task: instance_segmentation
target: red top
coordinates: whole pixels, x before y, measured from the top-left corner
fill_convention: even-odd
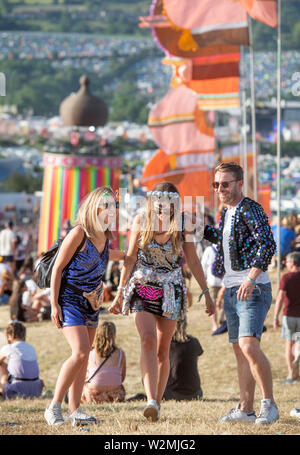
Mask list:
[[[293,317],[300,317],[300,271],[298,272],[291,272],[284,274],[280,282],[280,290],[286,291],[286,295],[284,299],[283,315]]]

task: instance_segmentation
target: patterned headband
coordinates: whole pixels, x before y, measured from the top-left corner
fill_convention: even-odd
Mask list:
[[[179,194],[177,192],[159,191],[151,191],[147,192],[147,194],[148,197],[162,198],[166,198],[168,197],[170,199],[175,198],[179,198]]]

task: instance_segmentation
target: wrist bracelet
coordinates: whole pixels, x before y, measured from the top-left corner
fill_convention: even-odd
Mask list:
[[[117,290],[125,290],[125,287],[121,286],[119,286],[118,285]]]
[[[251,282],[254,286],[256,286],[256,282],[248,276],[247,275],[247,280]]]
[[[199,296],[198,301],[199,303],[202,297],[205,293],[209,292],[209,288],[207,288],[203,290]]]

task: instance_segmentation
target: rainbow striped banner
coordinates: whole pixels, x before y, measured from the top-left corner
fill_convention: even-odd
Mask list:
[[[55,240],[60,237],[60,231],[65,220],[69,219],[72,223],[75,219],[80,201],[90,192],[98,187],[105,186],[109,186],[114,190],[119,189],[120,185],[121,169],[123,159],[119,157],[81,157],[73,155],[62,155],[46,153],[43,159],[44,166],[43,195],[40,216],[38,250],[39,254],[49,249]]]

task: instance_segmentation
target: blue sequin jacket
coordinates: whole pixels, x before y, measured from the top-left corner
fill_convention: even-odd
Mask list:
[[[268,222],[268,219],[261,205],[249,198],[245,197],[237,207],[231,228],[229,243],[229,250],[231,262],[231,266],[234,271],[241,271],[253,267],[259,268],[263,271],[267,271],[268,266],[271,262],[273,255],[275,254],[276,246],[272,232]],[[221,278],[225,275],[224,260],[224,254],[222,245],[224,221],[227,208],[224,208],[221,214],[221,220],[218,228],[211,226],[205,226],[204,235],[205,239],[217,245],[216,248],[216,259],[213,268],[213,274]]]

